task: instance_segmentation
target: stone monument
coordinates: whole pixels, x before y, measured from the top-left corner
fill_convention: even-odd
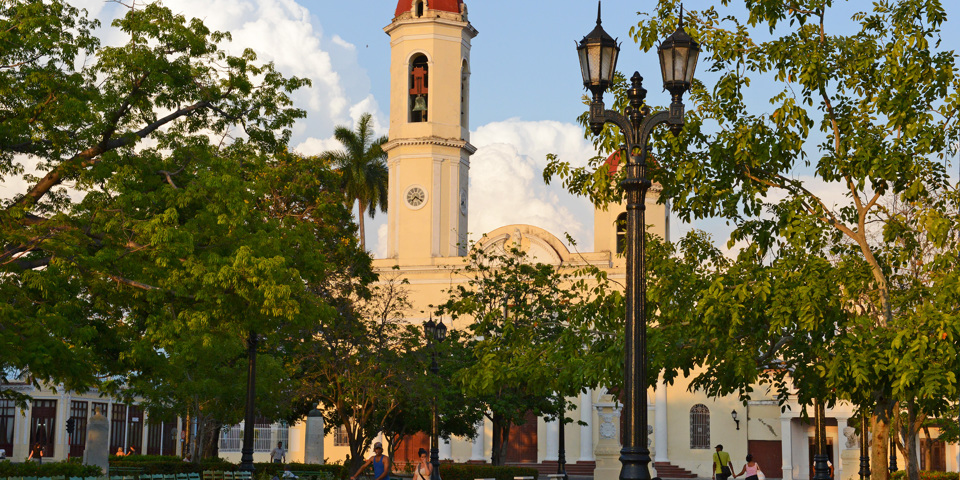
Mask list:
[[[305,430],[305,450],[304,463],[311,464],[320,464],[324,463],[324,426],[322,414],[319,409],[313,409],[307,416]]]
[[[594,452],[596,461],[596,467],[594,473],[594,480],[617,480],[620,474],[621,466],[619,458],[622,446],[620,440],[620,415],[622,407],[616,404],[612,395],[605,394],[600,397],[595,405],[600,423],[599,428],[599,439],[595,446]]]
[[[96,465],[102,468],[104,477],[109,475],[109,464],[108,460],[109,452],[109,424],[107,419],[97,406],[93,414],[90,418],[87,425],[87,437],[84,452],[84,463],[88,465]]]

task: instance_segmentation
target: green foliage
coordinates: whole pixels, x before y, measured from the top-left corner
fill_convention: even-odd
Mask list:
[[[175,456],[143,455],[136,455],[125,457],[110,456],[110,468],[136,469],[137,475],[152,474],[202,473],[204,471],[238,471],[239,465],[217,458],[204,459],[200,462],[186,462]],[[284,464],[264,463],[255,463],[255,471],[259,473],[266,473],[270,476],[281,474],[286,466],[301,478],[309,477],[313,480],[339,480],[347,478],[348,474],[346,467],[339,465],[328,465],[304,464],[295,462]],[[305,474],[297,472],[310,472]]]
[[[324,418],[324,424],[327,434],[339,426],[345,428],[350,449],[350,468],[355,471],[364,460],[363,456],[373,440],[386,426],[391,416],[398,415],[409,377],[415,369],[409,348],[420,343],[420,335],[414,330],[403,326],[404,316],[410,306],[404,281],[394,275],[384,275],[381,280],[368,291],[358,291],[353,295],[341,297],[344,301],[337,305],[338,313],[326,321],[313,324],[308,331],[312,341],[299,344],[291,350],[294,370],[292,376],[297,379],[292,395],[304,409],[319,408]]]
[[[468,333],[458,330],[449,330],[445,342],[428,344],[420,325],[407,325],[406,341],[402,349],[405,353],[403,359],[404,388],[397,390],[398,406],[385,419],[383,429],[390,453],[395,452],[405,437],[420,432],[430,432],[432,427],[432,404],[436,401],[438,416],[438,435],[442,438],[458,437],[470,438],[475,435],[477,423],[482,420],[485,409],[484,403],[478,398],[467,394],[453,378],[457,373],[472,363],[472,353],[469,348]],[[433,355],[436,355],[438,371],[435,375],[430,369]]]
[[[111,470],[115,468],[129,469],[140,474],[166,474],[189,473],[200,473],[205,470],[215,470],[220,471],[236,469],[236,465],[219,458],[206,458],[199,462],[186,462],[181,458],[177,456],[147,455],[135,455],[119,457],[111,455],[108,460]]]
[[[98,466],[81,464],[77,461],[49,462],[45,462],[41,464],[37,462],[32,462],[14,463],[8,460],[0,461],[0,477],[52,477],[56,476],[73,477],[92,477],[104,475],[102,469]]]
[[[622,322],[622,310],[618,309],[620,295],[612,291],[604,273],[594,268],[570,269],[534,262],[516,245],[489,245],[482,243],[473,246],[460,273],[465,279],[450,290],[448,301],[439,307],[438,313],[451,315],[452,321],[463,319],[470,322],[465,330],[470,334],[467,344],[469,362],[453,376],[466,395],[481,400],[494,426],[492,464],[502,464],[503,447],[506,443],[510,425],[523,424],[529,411],[538,415],[557,416],[569,406],[562,397],[576,395],[585,387],[595,387],[604,375],[603,371],[609,364],[599,361],[603,354],[584,355],[588,345],[595,345],[594,353],[617,342],[602,337],[623,329],[611,326]]]
[[[920,480],[954,480],[957,476],[956,472],[921,471],[920,470],[919,475]],[[902,470],[891,473],[891,478],[894,480],[905,480],[907,477],[907,471]]]
[[[302,158],[287,151],[291,125],[305,113],[292,105],[290,94],[310,81],[281,76],[271,64],[259,64],[253,51],[231,56],[217,45],[230,34],[210,31],[200,20],[183,18],[158,3],[138,5],[112,24],[122,33],[115,46],[102,47],[94,36],[95,23],[63,1],[9,0],[0,2],[0,98],[0,174],[7,183],[21,176],[27,186],[0,205],[0,315],[0,368],[3,374],[82,391],[93,385],[113,396],[146,404],[155,419],[187,414],[200,428],[190,448],[195,459],[211,453],[220,427],[239,421],[244,399],[247,339],[258,343],[257,413],[273,419],[293,419],[304,413],[294,399],[294,347],[313,339],[315,325],[336,320],[351,298],[367,296],[366,285],[374,279],[369,256],[358,247],[350,212],[344,205],[339,177],[325,160]]]
[[[510,466],[477,465],[473,464],[452,464],[442,463],[440,468],[441,476],[446,480],[473,480],[477,478],[494,478],[498,480],[512,480],[516,477],[524,476],[538,478],[540,473],[534,468]]]

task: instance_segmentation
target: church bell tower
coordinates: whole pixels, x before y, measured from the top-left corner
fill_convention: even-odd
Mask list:
[[[467,19],[467,9],[462,0],[399,0],[393,20],[384,30],[391,38],[391,67],[389,142],[383,146],[388,158],[389,178],[388,223],[388,257],[397,259],[398,264],[431,264],[436,257],[462,256],[466,254],[469,161],[476,148],[469,143],[469,56],[472,38],[478,34]]]

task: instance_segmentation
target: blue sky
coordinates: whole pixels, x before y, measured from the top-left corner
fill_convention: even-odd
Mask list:
[[[597,4],[591,0],[467,0],[470,21],[480,33],[473,41],[471,55],[471,142],[480,148],[471,161],[470,231],[475,236],[506,224],[527,223],[543,227],[562,239],[569,232],[584,251],[592,249],[592,207],[583,199],[574,198],[556,185],[544,186],[541,176],[547,152],[579,165],[595,154],[574,120],[585,108],[579,101],[583,91],[574,44],[594,27]],[[235,53],[248,46],[287,74],[312,78],[314,86],[297,93],[297,102],[310,116],[296,126],[292,145],[306,154],[340,147],[332,137],[334,125],[351,125],[363,112],[372,112],[380,134],[386,134],[388,97],[389,39],[382,29],[391,22],[397,0],[163,0],[176,12],[203,19],[209,27],[233,32],[233,43],[225,48]],[[642,52],[629,38],[629,29],[638,23],[638,10],[653,11],[656,1],[603,0],[603,25],[607,32],[623,42],[618,69],[629,75],[637,69],[645,78],[651,104],[666,104],[668,94],[660,91],[659,68],[655,52]],[[872,4],[866,0],[848,0],[828,19],[827,30],[848,31],[854,27],[849,15]],[[368,246],[377,257],[385,254],[385,213],[367,223]],[[106,24],[124,8],[101,0],[74,0]],[[704,221],[694,226],[711,232],[723,244],[730,229],[722,221]],[[943,2],[957,24],[960,19],[960,6],[953,0]],[[945,29],[946,45],[960,45],[956,27]],[[687,9],[704,9],[719,1],[687,0]],[[840,192],[821,185],[824,196],[839,199]],[[674,223],[674,239],[690,227]],[[700,69],[697,77],[709,85],[712,79]],[[108,44],[115,33],[104,32]]]

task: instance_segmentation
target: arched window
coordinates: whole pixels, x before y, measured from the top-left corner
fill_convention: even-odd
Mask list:
[[[428,117],[428,65],[427,56],[420,54],[414,57],[410,65],[409,74],[409,122],[426,122]]]
[[[710,441],[710,415],[709,410],[704,404],[697,404],[690,408],[690,449],[709,449]]]
[[[422,17],[424,13],[424,2],[419,0],[416,4],[416,10],[415,8],[416,13],[416,17]]]
[[[620,254],[624,253],[626,244],[627,218],[626,212],[619,214],[615,222],[616,230],[616,253]]]

